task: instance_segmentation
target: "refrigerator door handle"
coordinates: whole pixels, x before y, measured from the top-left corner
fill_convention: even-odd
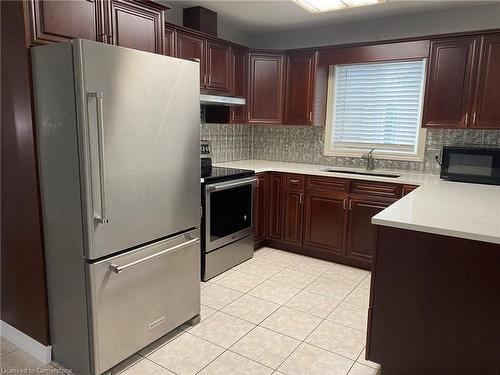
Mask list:
[[[99,175],[100,199],[100,217],[95,217],[96,221],[102,224],[105,224],[109,222],[109,220],[106,214],[106,198],[105,175],[104,145],[104,135],[103,112],[103,91],[92,91],[87,93],[88,98],[96,98],[97,125],[98,135],[98,153]]]
[[[109,268],[114,273],[118,274],[132,267],[137,265],[155,258],[164,254],[178,250],[199,242],[199,238],[195,238],[190,240],[158,252],[158,253],[153,254],[137,260],[121,266],[117,265],[113,263],[110,263]]]

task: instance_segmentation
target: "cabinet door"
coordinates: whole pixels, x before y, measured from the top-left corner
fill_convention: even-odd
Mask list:
[[[111,0],[109,20],[110,24],[110,37],[111,43],[120,46],[154,53],[163,54],[164,28],[164,23],[163,10],[147,6],[143,3],[139,2],[132,2],[120,0]]]
[[[229,45],[209,40],[207,42],[207,63],[206,68],[207,80],[206,89],[222,92],[230,92],[230,50]]]
[[[203,89],[206,83],[205,76],[205,64],[206,60],[205,53],[205,39],[197,36],[180,31],[176,31],[176,56],[183,59],[191,59],[195,58],[200,60],[200,85]]]
[[[303,202],[304,192],[299,190],[286,190],[284,192],[283,215],[283,237],[284,241],[295,245],[300,245],[302,244]]]
[[[431,42],[431,47],[427,77],[423,126],[430,127],[465,128],[471,121],[470,115],[472,102],[473,81],[476,55],[477,37],[461,37],[441,40]]]
[[[266,172],[266,174],[257,174],[257,183],[255,191],[254,200],[254,230],[255,242],[261,241],[267,238],[268,234],[269,206],[269,176]]]
[[[394,202],[395,200],[390,202],[381,201],[368,197],[351,197],[349,204],[348,234],[347,239],[347,256],[353,258],[366,261],[371,261],[373,252],[375,251],[376,241],[376,225],[371,224],[371,218]]]
[[[480,62],[479,67],[479,75],[476,96],[476,100],[472,126],[475,128],[487,128],[500,129],[500,38],[500,34],[490,34],[482,37]]]
[[[269,223],[268,238],[278,240],[282,240],[282,226],[281,226],[283,197],[282,192],[283,185],[282,180],[282,175],[280,174],[272,173],[270,177],[269,184],[270,195],[269,210]]]
[[[175,30],[171,28],[167,27],[165,28],[164,41],[164,54],[168,56],[172,56],[172,57],[176,56],[175,45]]]
[[[231,47],[231,93],[238,96],[247,97],[247,57],[246,50],[242,48]],[[241,124],[246,122],[246,118],[247,106],[235,106],[230,108],[230,122],[232,123]]]
[[[304,246],[328,250],[341,254],[343,254],[345,248],[344,244],[347,212],[346,208],[347,204],[347,199],[345,195],[337,195],[326,192],[306,191],[305,200],[304,227]]]
[[[314,75],[315,57],[314,53],[308,53],[304,54],[292,54],[287,56],[286,72],[286,88],[285,111],[285,117],[284,124],[310,125],[313,121],[313,106],[314,84]]]
[[[105,40],[104,33],[102,26],[102,14],[101,3],[96,0],[71,0],[62,1],[36,0],[28,3],[31,22],[31,44],[42,44],[58,42],[69,40],[73,38],[80,38],[100,41]]]
[[[249,72],[248,123],[279,124],[282,122],[283,102],[283,87],[284,59],[283,55],[267,54],[258,54],[250,53],[249,58]]]

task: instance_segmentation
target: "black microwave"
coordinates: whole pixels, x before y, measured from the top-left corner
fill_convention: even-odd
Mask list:
[[[486,148],[452,147],[443,146],[440,178],[448,180],[455,181],[488,184],[500,185],[500,149]]]

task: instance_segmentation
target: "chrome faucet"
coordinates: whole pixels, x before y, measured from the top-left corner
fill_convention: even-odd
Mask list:
[[[367,167],[366,165],[367,170],[373,170],[374,168],[374,163],[375,159],[373,157],[373,152],[375,149],[376,148],[372,148],[370,151],[362,155],[361,159],[366,159],[367,163]]]

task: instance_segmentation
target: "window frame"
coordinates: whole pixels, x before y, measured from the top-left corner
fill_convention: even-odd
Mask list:
[[[373,156],[379,159],[385,159],[407,161],[423,161],[425,156],[426,128],[422,127],[424,104],[424,100],[428,62],[428,58],[420,58],[416,59],[400,59],[396,60],[342,64],[330,65],[328,75],[327,106],[325,129],[324,156],[347,157],[360,157],[374,147]],[[377,150],[378,144],[364,144],[360,148],[357,145],[342,147],[333,144],[334,130],[334,114],[335,105],[334,105],[336,66],[345,66],[375,64],[389,63],[394,62],[404,62],[407,61],[423,61],[422,83],[420,93],[420,107],[418,117],[418,128],[416,152],[412,153],[404,152],[397,150],[392,152],[386,149],[382,150]],[[391,145],[386,145],[387,148],[391,148]]]

